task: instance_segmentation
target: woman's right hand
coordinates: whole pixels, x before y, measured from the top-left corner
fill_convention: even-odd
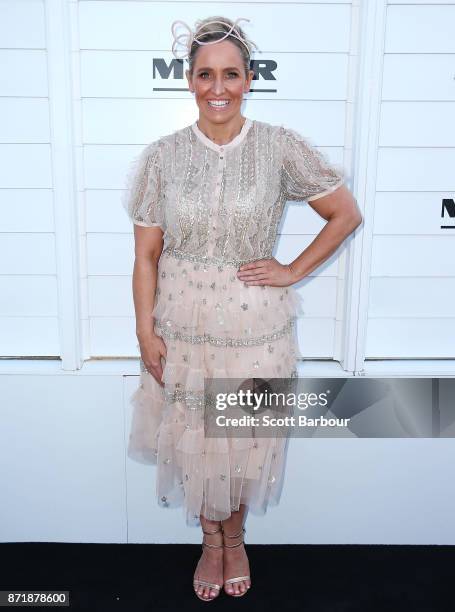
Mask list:
[[[154,333],[146,338],[138,338],[141,355],[141,358],[148,372],[153,376],[160,386],[164,387],[164,382],[162,382],[163,370],[161,362],[162,357],[166,360],[167,352],[167,348],[162,338]]]

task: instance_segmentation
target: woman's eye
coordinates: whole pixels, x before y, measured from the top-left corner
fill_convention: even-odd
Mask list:
[[[234,78],[238,76],[238,73],[234,72],[229,72],[228,74],[229,76]],[[206,77],[204,76],[210,74],[206,71],[199,74],[200,77],[202,78]]]

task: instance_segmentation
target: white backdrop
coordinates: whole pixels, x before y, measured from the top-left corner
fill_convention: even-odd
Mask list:
[[[119,202],[129,162],[146,143],[196,120],[197,108],[184,80],[160,75],[155,65],[172,63],[170,25],[175,18],[189,22],[213,14],[252,19],[245,28],[261,50],[254,59],[276,63],[272,80],[253,80],[255,90],[245,97],[243,115],[297,129],[336,163],[343,165],[365,223],[328,261],[297,286],[304,299],[305,316],[298,322],[300,349],[305,358],[299,373],[308,376],[395,375],[455,375],[455,277],[453,267],[455,232],[440,227],[454,222],[441,215],[442,199],[455,197],[455,82],[453,78],[455,2],[320,1],[316,2],[179,2],[79,0],[0,0],[0,357],[3,438],[0,460],[11,469],[4,477],[11,502],[2,508],[1,538],[123,541],[129,538],[159,541],[163,520],[179,525],[182,517],[154,508],[154,472],[125,460],[125,438],[131,414],[127,399],[136,385],[138,369],[131,281],[133,258],[133,230]],[[292,441],[293,466],[288,475],[285,504],[272,515],[281,524],[283,516],[302,516],[302,531],[295,532],[290,520],[277,541],[400,541],[395,525],[406,515],[432,508],[433,524],[421,514],[402,531],[401,542],[443,543],[453,498],[446,499],[443,484],[455,451],[441,441],[311,441]],[[311,242],[325,222],[305,202],[287,204],[275,255],[282,262],[290,261]],[[66,493],[61,505],[48,506],[48,488]],[[419,479],[433,465],[442,481]],[[314,462],[324,480],[320,481],[304,467]],[[383,505],[379,523],[374,508],[376,494]],[[329,529],[327,501],[334,511]],[[410,495],[395,501],[407,485]],[[362,527],[353,507],[366,518]],[[175,540],[189,537],[182,527]],[[265,536],[258,521],[257,540]],[[394,458],[408,473],[397,471]],[[145,499],[144,482],[151,484]]]

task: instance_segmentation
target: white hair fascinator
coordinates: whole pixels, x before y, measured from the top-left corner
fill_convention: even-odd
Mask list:
[[[241,41],[247,49],[250,55],[251,50],[247,43],[236,28],[238,22],[243,21],[250,22],[248,18],[241,18],[236,19],[232,26],[224,21],[216,20],[204,23],[204,26],[210,24],[223,24],[230,28],[228,32],[220,29],[214,29],[209,32],[205,31],[199,35],[195,35],[188,24],[180,20],[173,21],[171,28],[174,39],[172,46],[172,52],[177,59],[184,59],[189,57],[192,44],[195,40],[199,45],[207,45],[220,42],[229,36],[234,37]],[[200,41],[198,38],[216,32],[220,32],[225,34],[219,39],[207,42]],[[184,32],[177,35],[176,28],[179,25],[183,26]],[[254,42],[250,41],[253,46],[259,50],[257,46]]]

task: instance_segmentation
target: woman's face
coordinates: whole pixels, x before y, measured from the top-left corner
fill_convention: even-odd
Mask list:
[[[193,67],[192,79],[187,69],[186,73],[190,91],[194,92],[196,101],[199,108],[200,116],[209,122],[216,124],[223,124],[241,115],[241,105],[243,98],[243,94],[249,91],[254,72],[250,70],[246,78],[241,53],[237,46],[228,39],[221,42],[207,45],[201,45],[198,49]],[[227,102],[222,106],[215,106],[210,103],[214,101]]]

